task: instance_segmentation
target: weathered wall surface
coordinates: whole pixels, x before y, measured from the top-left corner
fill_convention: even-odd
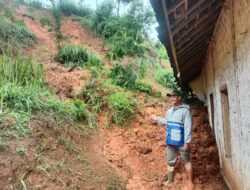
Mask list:
[[[206,93],[206,98],[210,115],[210,124],[212,125],[210,94],[213,94],[214,98],[214,124],[216,139],[218,145],[222,170],[223,174],[230,184],[233,190],[250,190],[250,104],[250,0],[226,0],[222,12],[218,21],[214,35],[208,51],[206,59],[201,76],[191,83],[190,84],[193,88],[198,90],[198,94]],[[232,156],[230,159],[225,157],[225,133],[223,127],[221,93],[220,91],[221,87],[226,85],[228,91],[230,124],[229,127],[231,135],[231,140]],[[204,83],[205,92],[202,92],[200,84],[201,79]]]

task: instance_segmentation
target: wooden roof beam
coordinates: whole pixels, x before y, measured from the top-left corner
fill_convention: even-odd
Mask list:
[[[174,6],[175,7],[170,7],[167,9],[168,13],[169,16],[171,13],[172,13],[176,11],[176,8],[177,10],[180,6],[184,5],[182,4],[186,2],[185,1],[181,1]],[[186,7],[186,6],[185,5],[185,7]]]
[[[196,49],[193,53],[192,51],[192,55],[184,57],[180,62],[181,63],[180,65],[180,69],[182,69],[185,65],[189,64],[188,65],[192,64],[194,59],[197,58],[197,59],[203,57],[204,57],[207,50],[208,45],[207,44],[205,45],[201,45],[201,46],[200,50]]]
[[[204,25],[202,29],[198,30],[190,36],[185,39],[185,40],[183,39],[180,43],[176,42],[175,43],[176,48],[177,52],[178,50],[183,48],[183,46],[182,48],[183,44],[192,43],[199,39],[200,38],[208,33],[209,33],[213,30],[214,30],[215,25],[214,23],[210,23],[210,25]]]
[[[208,42],[200,42],[194,46],[190,49],[186,49],[185,54],[180,54],[179,58],[178,56],[178,60],[180,63],[180,65],[188,59],[189,57],[196,56],[199,51],[202,51],[206,46],[207,48]]]
[[[214,17],[218,17],[218,14],[219,10],[218,10],[220,6],[217,7],[210,12],[208,12],[210,13],[199,18],[197,22],[195,23],[195,27],[201,23],[205,22],[205,20],[209,17],[214,14],[216,14],[216,16],[213,16],[212,20]],[[187,25],[182,25],[176,29],[172,31],[173,36],[175,36],[180,30],[186,26]],[[192,28],[188,28],[190,29],[186,30],[184,34],[180,36],[179,34],[178,37],[178,38],[182,38],[182,36],[190,32]],[[188,19],[187,24],[189,24],[190,23],[192,19]]]
[[[202,42],[200,43],[204,43],[208,40],[210,40],[209,37],[211,37],[213,32],[212,27],[209,32],[210,33],[202,33],[202,35],[197,38],[195,39],[197,40],[194,40],[185,47],[179,50],[177,56],[178,57],[180,57],[178,56],[186,53],[186,50],[192,50],[192,48],[193,48],[197,45],[195,44]]]
[[[180,40],[179,38],[174,42],[177,50],[182,48],[183,44],[191,43],[194,38],[195,40],[197,36],[201,36],[202,34],[207,32],[208,30],[213,29],[215,29],[212,27],[216,27],[215,26],[214,22],[211,21],[211,22],[204,24],[199,28],[194,28],[190,34],[188,33],[184,36],[182,36]]]
[[[166,1],[165,0],[161,0],[162,5],[165,17],[166,25],[167,27],[170,44],[171,50],[173,57],[174,65],[177,72],[177,76],[180,83],[182,83],[180,75],[180,72],[177,58],[176,54],[176,50],[174,44],[172,35],[170,27],[170,25],[168,17],[168,13],[166,5]]]
[[[179,28],[183,28],[185,24],[181,22],[190,23],[188,22],[192,20],[196,17],[203,11],[216,1],[218,1],[218,7],[222,6],[222,4],[221,0],[216,0],[206,1],[209,3],[205,4],[204,5],[204,6],[199,9],[197,8],[202,5],[206,0],[204,2],[200,1],[195,5],[191,8],[195,8],[197,9],[195,13],[193,13],[193,15],[188,17],[188,21],[187,19],[185,19],[187,15],[191,14],[190,9],[184,14],[182,18],[177,20],[176,21],[173,25],[175,27],[171,28],[174,32],[175,29],[177,31],[181,29]],[[198,3],[199,5],[200,6],[196,7],[197,5]]]
[[[177,25],[190,14],[196,10],[196,11],[200,9],[197,9],[205,2],[209,2],[206,0],[201,0],[199,1],[194,5],[178,18],[176,20],[175,24]]]

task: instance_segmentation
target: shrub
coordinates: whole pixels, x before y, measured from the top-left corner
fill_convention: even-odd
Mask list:
[[[94,24],[94,19],[90,17],[83,17],[82,16],[81,21],[82,26],[92,30],[93,29],[94,31],[94,26],[95,22]]]
[[[89,80],[86,86],[82,89],[81,94],[84,101],[90,108],[92,111],[97,112],[101,111],[102,108],[105,103],[104,102],[104,96],[106,95],[104,91],[105,90],[102,84],[96,80],[90,79],[92,80]]]
[[[63,64],[77,63],[80,64],[86,63],[88,60],[88,54],[85,48],[76,46],[74,45],[70,45],[62,47],[61,47],[58,52],[56,56],[55,55],[55,60],[61,62]]]
[[[54,0],[50,0],[50,1],[52,4],[53,15],[55,19],[55,30],[57,33],[56,37],[57,37],[58,40],[60,40],[62,36],[61,27],[61,25],[62,15],[58,5]]]
[[[128,96],[129,95],[123,92],[117,92],[112,94],[107,97],[108,101],[108,105],[111,112],[112,120],[114,123],[118,124],[122,124],[128,121],[134,117],[136,112],[136,105],[132,98]]]
[[[15,11],[9,8],[7,9],[5,9],[4,11],[4,15],[7,19],[8,18],[13,21],[15,20]]]
[[[155,77],[157,82],[165,87],[175,89],[179,88],[178,87],[178,86],[176,81],[172,70],[166,70],[160,69],[156,72]]]
[[[65,65],[71,66],[73,64],[78,64],[79,67],[84,68],[82,67],[95,66],[100,67],[103,65],[103,61],[100,58],[95,52],[91,52],[86,49],[85,47],[81,47],[73,45],[69,45],[60,48],[56,56],[55,55],[55,60],[60,62]]]
[[[60,0],[58,3],[58,7],[61,12],[65,15],[68,16],[75,15],[83,17],[88,16],[92,14],[92,10],[91,9],[87,7],[82,5],[78,5],[74,2],[69,0]]]
[[[107,1],[103,1],[101,5],[100,5],[96,11],[95,22],[95,24],[96,26],[101,23],[105,21],[111,17],[113,15],[114,3],[112,0],[105,0]]]
[[[6,50],[7,49],[12,47],[19,48],[23,46],[28,46],[32,45],[36,41],[36,37],[28,30],[22,22],[14,23],[2,17],[0,17],[0,50],[1,52],[5,52]]]
[[[30,2],[29,5],[37,9],[43,8],[42,7],[42,2],[41,2],[38,0],[34,0]]]
[[[46,16],[44,16],[39,19],[39,20],[42,26],[44,27],[45,25],[50,26],[51,24],[51,20]]]
[[[110,74],[107,76],[112,79],[113,84],[123,87],[123,88],[133,90],[135,88],[135,84],[137,77],[133,70],[133,68],[131,64],[126,66],[124,66],[117,64],[111,70]]]
[[[144,92],[148,94],[151,94],[153,90],[152,87],[153,86],[149,84],[141,81],[137,81],[135,85],[135,89],[141,92]]]

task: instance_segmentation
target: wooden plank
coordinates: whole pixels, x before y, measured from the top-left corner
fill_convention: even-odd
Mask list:
[[[172,24],[175,25],[175,28],[172,28],[173,34],[174,35],[175,35],[181,30],[186,27],[187,27],[187,23],[188,25],[193,19],[198,20],[198,22],[200,23],[204,21],[207,17],[206,15],[203,16],[199,18],[195,18],[197,17],[197,15],[193,15],[193,16],[188,18],[188,19],[183,20],[183,22],[182,23],[177,25],[176,24]],[[222,6],[222,2],[221,4],[219,4],[214,8],[215,7],[211,7],[212,11],[210,12],[218,11],[219,13]],[[200,13],[206,9],[207,8],[209,7],[204,7],[204,9],[203,9],[198,13]],[[199,21],[201,19],[203,20]]]
[[[197,22],[195,23],[195,27],[200,24],[204,22],[205,22],[208,17],[212,16],[211,20],[212,19],[215,17],[218,17],[218,11],[219,13],[218,9],[220,7],[215,8],[217,9],[213,9],[211,12],[210,11],[208,15],[205,15],[199,18]],[[187,25],[180,25],[182,26],[177,29],[179,30],[176,30],[176,29],[172,31],[173,37],[182,29]],[[178,35],[178,38],[181,38],[187,34],[192,30],[191,26],[189,29],[184,32],[186,33],[181,34],[181,36]],[[216,14],[213,16],[211,15]],[[186,23],[189,24],[189,22]]]
[[[207,49],[208,48],[208,44],[206,43],[202,44],[201,42],[197,47],[197,48],[193,50],[191,48],[190,52],[184,55],[178,59],[180,63],[180,65],[181,65],[189,60],[193,57],[197,57],[197,55],[203,54]]]
[[[174,11],[185,3],[184,1],[180,1],[180,2],[173,6],[174,7],[170,6],[172,7],[167,8],[168,14],[169,15],[174,12]]]
[[[183,44],[187,44],[187,43],[191,44],[196,42],[197,39],[198,41],[198,39],[203,37],[204,35],[209,34],[214,30],[215,25],[213,22],[213,25],[211,24],[207,26],[207,30],[197,30],[197,32],[196,32],[189,37],[188,37],[184,40],[179,43],[175,42],[177,54],[179,53],[178,50],[183,48]]]
[[[176,52],[173,40],[171,31],[170,27],[170,23],[169,22],[167,9],[166,5],[165,0],[162,0],[162,4],[165,17],[167,29],[168,30],[169,38],[171,49],[171,50],[173,57],[175,67],[177,72],[177,76],[181,75],[180,74],[179,66],[178,63],[177,59]],[[181,84],[182,82],[180,76],[178,79]]]
[[[212,29],[210,33],[207,33],[203,36],[198,39],[197,40],[199,41],[194,41],[184,48],[183,48],[179,51],[177,51],[178,54],[177,55],[178,59],[181,55],[186,55],[188,51],[193,50],[200,44],[205,44],[209,42],[207,41],[211,39],[209,38],[212,34]]]
[[[205,0],[201,0],[199,1],[189,9],[183,14],[178,18],[176,20],[175,24],[177,25],[190,14],[195,11],[200,10],[198,9],[204,2],[208,2],[208,5],[210,1]]]
[[[186,64],[189,65],[192,63],[193,59],[198,59],[198,58],[200,59],[205,56],[207,49],[208,45],[204,45],[203,47],[198,50],[198,48],[196,51],[192,52],[193,55],[191,56],[183,57],[181,61],[180,59],[180,64],[181,62],[180,67],[181,67]]]
[[[188,17],[186,20],[185,17],[181,20],[179,19],[175,21],[177,22],[173,23],[173,25],[175,27],[171,28],[173,31],[176,30],[178,31],[179,30],[184,27],[185,27],[186,24],[184,23],[188,23],[196,17],[207,8],[213,4],[216,0],[212,1],[207,1],[208,3],[204,5],[204,6],[199,9],[198,8],[194,14],[193,12],[193,15]],[[217,9],[219,8],[222,7],[223,3],[222,4],[221,0],[219,0],[218,3],[218,5],[214,8]],[[213,7],[210,8],[213,9]],[[185,15],[187,13],[186,11]]]

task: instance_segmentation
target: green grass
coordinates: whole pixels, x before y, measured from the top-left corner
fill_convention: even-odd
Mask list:
[[[62,121],[65,119],[73,123],[80,120],[85,121],[91,129],[96,129],[95,119],[91,113],[88,110],[85,104],[81,100],[61,101],[54,96],[44,85],[43,72],[41,66],[32,63],[30,59],[16,58],[11,58],[4,56],[0,56],[0,82],[1,86],[0,91],[0,108],[2,125],[4,124],[4,120],[8,120],[13,121],[10,126],[1,128],[0,132],[0,136],[8,138],[13,137],[17,138],[24,137],[29,134],[29,130],[28,126],[34,114],[38,112],[42,112],[52,117],[57,121]]]
[[[111,112],[110,113],[112,117],[112,121],[117,124],[123,124],[127,122],[133,118],[136,114],[136,104],[134,100],[128,94],[124,92],[117,92],[112,94],[107,97],[108,102],[108,106]]]
[[[43,27],[47,25],[47,26],[51,26],[51,21],[49,17],[45,16],[41,17],[39,20],[40,22]]]
[[[140,92],[143,92],[147,94],[151,94],[153,91],[152,85],[148,83],[141,81],[136,81],[135,85],[135,89]]]
[[[23,147],[16,147],[16,152],[20,154],[21,155],[26,155],[27,153],[27,149]]]
[[[108,190],[126,190],[126,184],[121,178],[114,176],[109,176],[107,185],[105,189]]]
[[[9,83],[10,83],[22,86],[26,86],[29,84],[42,84],[44,80],[43,74],[43,70],[42,66],[37,64],[33,64],[31,59],[17,57],[15,58],[11,58],[7,56],[0,56],[0,84],[3,85]]]
[[[70,67],[75,64],[77,64],[79,68],[83,68],[95,66],[98,67],[102,67],[103,63],[103,62],[99,56],[94,52],[92,52],[88,50],[84,47],[82,47],[74,45],[68,45],[60,48],[56,56],[55,55],[55,60],[58,61],[66,66]]]
[[[177,89],[178,87],[177,83],[174,76],[173,72],[170,68],[169,70],[163,69],[157,69],[155,73],[155,77],[156,81],[157,82],[163,86],[167,88]]]
[[[3,17],[0,17],[0,52],[6,52],[7,49],[12,48],[16,48],[14,49],[20,48],[24,46],[30,46],[34,44],[36,40],[36,39],[35,35],[30,32],[26,27],[23,22],[18,22],[16,23],[9,20]]]
[[[116,64],[111,70],[111,71],[108,76],[111,80],[112,79],[113,84],[120,86],[123,88],[131,90],[134,90],[135,86],[135,83],[137,79],[137,76],[134,70],[133,65],[129,64],[131,65],[123,66],[119,64]]]

